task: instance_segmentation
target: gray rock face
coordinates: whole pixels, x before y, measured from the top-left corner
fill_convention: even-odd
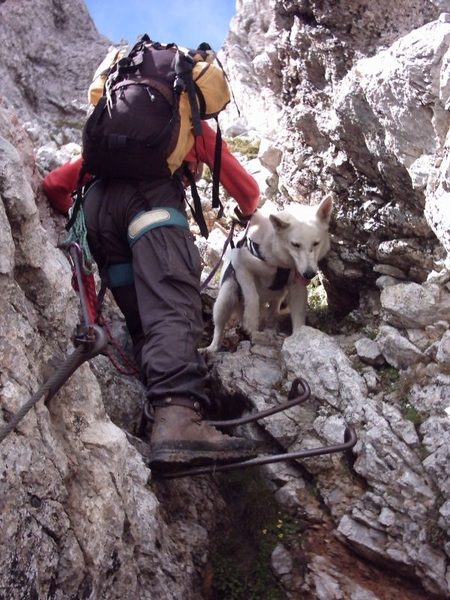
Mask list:
[[[234,22],[225,46],[227,66],[232,72],[244,63],[250,72],[245,80],[236,84],[236,97],[244,103],[248,129],[257,128],[283,147],[283,157],[277,170],[280,197],[313,204],[327,190],[334,190],[337,198],[333,225],[334,245],[323,268],[330,303],[340,311],[357,305],[361,290],[375,283],[374,267],[400,267],[411,281],[423,282],[442,255],[440,244],[447,245],[445,186],[446,137],[448,129],[447,84],[448,19],[440,11],[450,10],[448,3],[417,2],[406,5],[381,2],[377,6],[308,2],[290,2],[279,7],[265,26],[267,31],[263,47],[248,34],[248,21],[244,18]],[[263,91],[255,97],[251,92],[258,88]],[[260,18],[268,18],[265,5]],[[242,6],[252,10],[251,3],[244,2]]]
[[[211,391],[222,409],[244,405],[259,411],[284,401],[296,376],[307,380],[312,395],[305,403],[268,418],[244,431],[276,451],[294,451],[342,443],[346,426],[353,425],[359,440],[349,455],[333,454],[266,466],[260,471],[283,517],[265,569],[271,569],[285,597],[293,599],[415,600],[448,598],[450,591],[449,375],[450,339],[448,254],[448,83],[450,3],[446,1],[357,2],[240,0],[222,54],[241,113],[239,120],[231,105],[222,128],[261,143],[258,160],[240,159],[258,175],[264,199],[315,201],[327,191],[334,191],[333,249],[322,271],[330,305],[342,311],[355,307],[344,321],[309,310],[309,324],[292,336],[270,328],[243,342],[230,329],[236,351],[219,354],[211,365]],[[0,446],[0,596],[10,599],[45,598],[201,600],[213,597],[216,576],[211,558],[217,530],[229,517],[215,476],[165,481],[154,477],[131,438],[140,416],[144,392],[138,381],[117,372],[103,355],[82,366],[52,399],[41,399]],[[0,2],[0,288],[0,426],[4,425],[72,351],[71,336],[80,316],[67,256],[57,247],[65,221],[51,211],[41,191],[42,174],[78,152],[89,80],[110,43],[97,33],[82,1]],[[217,261],[226,232],[222,221],[199,246],[209,269]],[[107,295],[104,312],[119,336],[125,338],[123,320]]]
[[[20,117],[21,123],[25,126],[36,145],[52,139],[60,146],[73,140],[79,143],[80,126],[83,121],[87,107],[87,88],[94,72],[108,47],[108,40],[99,35],[83,2],[49,1],[41,2],[38,8],[32,0],[21,0],[16,3],[5,2],[0,5],[0,69],[2,76],[2,104]]]
[[[358,432],[354,469],[361,478],[360,482],[347,472],[341,459],[321,457],[305,459],[303,463],[308,472],[314,474],[322,498],[337,524],[337,534],[361,556],[376,564],[393,566],[401,572],[418,577],[430,594],[445,595],[447,586],[447,558],[444,543],[447,527],[439,515],[446,514],[441,495],[447,486],[446,464],[450,425],[433,399],[427,404],[430,416],[418,429],[414,427],[412,413],[420,414],[425,408],[416,397],[417,392],[402,403],[396,396],[369,393],[364,381],[337,343],[330,337],[310,327],[304,327],[289,338],[276,342],[269,333],[254,335],[250,351],[244,343],[235,354],[222,354],[218,366],[218,374],[227,394],[243,394],[253,399],[259,410],[267,405],[265,390],[269,384],[273,389],[299,376],[308,382],[312,391],[312,399],[304,405],[264,420],[264,428],[288,449],[305,449],[327,444],[342,443],[345,424],[353,424]],[[298,505],[312,517],[314,502],[310,496],[298,493],[302,486],[279,472],[272,475],[285,482],[286,493],[281,490],[276,494],[283,506]],[[274,565],[281,578],[296,572],[291,564],[292,554],[282,562],[284,550],[279,547],[273,558]],[[430,455],[424,458],[420,444],[431,427],[437,427],[443,438],[438,440]],[[319,584],[313,573],[325,556],[311,556],[308,581],[315,580],[316,594],[327,578]],[[346,578],[334,572],[332,583],[342,591],[351,587]],[[433,393],[428,384],[414,388],[426,397]],[[286,491],[293,485],[297,491],[294,497]],[[280,395],[272,393],[272,402],[280,401]],[[370,586],[363,591],[370,598]],[[340,560],[334,559],[335,570]],[[363,480],[367,488],[359,487]]]
[[[355,348],[358,355],[364,363],[375,366],[382,366],[384,363],[384,358],[380,351],[380,349],[378,345],[375,341],[368,338],[362,338],[355,342]]]

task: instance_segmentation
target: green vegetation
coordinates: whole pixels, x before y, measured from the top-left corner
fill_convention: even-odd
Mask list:
[[[327,295],[324,287],[321,282],[320,277],[316,276],[307,287],[308,301],[308,312],[307,323],[328,334],[332,335],[339,332],[339,322],[341,319],[337,319],[333,312],[329,309]]]
[[[280,511],[266,483],[257,470],[249,469],[236,472],[218,480],[220,489],[228,508],[229,522],[222,530],[217,532],[217,540],[212,551],[213,577],[213,587],[216,600],[285,600],[285,596],[271,570],[271,555],[277,544],[282,541],[287,548],[298,539],[302,532],[302,525],[292,516]]]
[[[245,138],[237,137],[226,140],[228,145],[230,149],[233,153],[239,153],[245,156],[249,159],[253,159],[257,157],[259,152],[260,144],[260,140],[249,140]]]
[[[316,276],[310,283],[307,288],[308,298],[308,316],[307,321],[314,327],[331,336],[345,333],[349,335],[356,332],[362,332],[373,339],[376,337],[377,330],[368,327],[363,324],[361,317],[357,311],[346,314],[336,314],[329,306],[326,290],[321,281],[320,276]]]
[[[404,397],[401,402],[401,412],[404,419],[409,421],[413,423],[417,427],[421,425],[426,419],[428,415],[425,415],[421,413],[412,405],[407,397]]]
[[[322,313],[328,310],[328,306],[327,295],[324,287],[321,283],[319,276],[316,276],[311,282],[307,288],[308,296],[308,303],[309,309],[316,313]]]
[[[388,388],[394,389],[398,385],[400,378],[400,371],[394,367],[388,366],[386,367],[382,367],[377,370],[378,375],[379,375],[381,380],[386,386]]]
[[[208,165],[204,165],[203,168],[202,179],[203,179],[208,183],[212,183],[212,172]]]

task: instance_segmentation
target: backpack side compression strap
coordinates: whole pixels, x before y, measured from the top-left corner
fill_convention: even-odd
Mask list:
[[[84,179],[87,173],[82,164],[79,175],[75,197],[75,201],[69,213],[69,219],[65,226],[66,231],[69,232],[73,226],[76,220],[79,211],[82,204],[85,190],[83,185]]]

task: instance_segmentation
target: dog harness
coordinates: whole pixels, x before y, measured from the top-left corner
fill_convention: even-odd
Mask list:
[[[273,283],[269,286],[269,290],[276,291],[280,290],[286,286],[292,269],[278,267]],[[260,245],[248,238],[247,236],[246,241],[246,246],[250,253],[254,256],[260,260],[265,261],[265,259],[260,250]]]

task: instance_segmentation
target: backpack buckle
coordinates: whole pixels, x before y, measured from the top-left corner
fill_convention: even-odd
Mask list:
[[[185,81],[181,77],[177,76],[174,81],[174,92],[180,95],[186,89],[186,85]]]

